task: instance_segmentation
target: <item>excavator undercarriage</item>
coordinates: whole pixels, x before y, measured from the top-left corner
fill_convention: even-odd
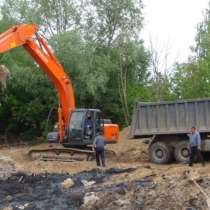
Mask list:
[[[61,145],[50,145],[46,148],[32,149],[28,151],[27,156],[29,159],[30,160],[52,161],[68,162],[83,161],[90,161],[94,160],[95,156],[95,152],[92,148],[91,146],[82,149],[78,148],[61,148]],[[105,152],[106,156],[114,158],[116,155],[115,151],[109,149],[105,149]]]
[[[60,161],[65,162],[84,161],[84,160],[88,161],[92,160],[94,156],[94,151],[89,148],[85,149],[69,148],[59,148],[59,145],[49,148],[35,149],[33,149],[29,150],[28,154],[27,154],[30,159],[31,160],[38,159],[44,161]]]

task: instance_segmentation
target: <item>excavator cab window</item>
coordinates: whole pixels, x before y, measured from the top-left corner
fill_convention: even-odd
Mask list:
[[[73,111],[71,115],[69,127],[67,138],[66,138],[64,143],[66,146],[83,145],[90,145],[92,144],[98,130],[103,131],[104,129],[104,122],[103,118],[102,113],[100,110],[96,110],[90,109],[92,110],[84,109],[80,109]]]
[[[95,129],[96,132],[99,130],[103,131],[104,124],[103,115],[102,117],[102,112],[96,112]]]
[[[95,131],[94,133],[94,116],[93,112],[89,111],[87,111],[85,116],[84,125],[84,140],[89,140],[93,139],[94,135]]]
[[[66,140],[65,141],[66,146],[71,145],[85,145],[90,144],[92,143],[95,136],[95,112],[91,110],[86,110],[80,109],[82,110],[76,110],[72,112],[70,119],[68,134],[68,136]]]
[[[82,140],[83,124],[83,122],[84,112],[80,112],[77,111],[73,112],[72,111],[70,122],[69,131],[70,135],[70,139],[79,141]]]

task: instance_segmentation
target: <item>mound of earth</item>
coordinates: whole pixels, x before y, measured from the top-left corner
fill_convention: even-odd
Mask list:
[[[139,162],[144,162],[148,161],[148,145],[144,144],[142,139],[129,139],[129,127],[125,128],[120,132],[120,140],[118,144],[112,145],[108,145],[107,148],[115,151],[117,155],[117,161],[126,162],[136,162],[141,161]]]

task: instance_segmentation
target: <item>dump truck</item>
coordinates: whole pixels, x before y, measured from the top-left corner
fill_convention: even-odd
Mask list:
[[[210,151],[210,98],[205,99],[187,100],[182,100],[171,102],[135,102],[130,132],[130,138],[145,138],[149,139],[149,158],[151,162],[161,164],[169,163],[171,161],[175,159],[178,162],[187,162],[189,158],[189,147],[188,143],[189,139],[188,135],[192,126],[196,127],[200,133],[202,141],[201,147],[202,151]]]

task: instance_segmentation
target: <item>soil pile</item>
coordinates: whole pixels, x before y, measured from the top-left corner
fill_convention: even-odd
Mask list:
[[[107,210],[123,210],[131,209],[134,210],[158,210],[162,209],[167,210],[203,210],[207,209],[207,203],[205,197],[201,194],[199,190],[185,175],[186,171],[180,176],[167,176],[163,175],[157,179],[157,176],[151,177],[146,177],[143,179],[129,182],[125,182],[118,184],[114,184],[108,187],[104,191],[100,191],[94,194],[97,198],[93,204],[89,205],[85,205],[84,209],[93,210],[91,209],[100,210],[100,209]],[[199,183],[204,189],[207,193],[210,189],[209,179],[202,179],[201,177]]]
[[[125,128],[120,132],[120,141],[118,144],[112,145],[108,145],[107,148],[115,151],[117,155],[117,161],[126,162],[136,162],[138,161],[142,162],[148,161],[148,145],[144,144],[142,139],[129,139],[129,127]]]

